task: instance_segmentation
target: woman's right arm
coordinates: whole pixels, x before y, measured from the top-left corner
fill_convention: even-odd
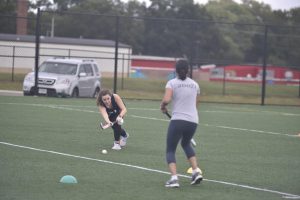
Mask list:
[[[166,113],[167,111],[167,105],[171,102],[173,93],[173,90],[170,88],[166,88],[165,91],[165,93],[161,103],[161,107],[160,108],[163,113]]]
[[[105,107],[101,106],[97,107],[99,108],[99,111],[101,114],[106,123],[112,123],[110,121],[107,113]]]

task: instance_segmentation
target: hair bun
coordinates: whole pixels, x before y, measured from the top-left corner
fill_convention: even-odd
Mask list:
[[[181,59],[177,61],[175,66],[176,68],[176,72],[178,75],[179,79],[183,80],[186,79],[189,68],[189,64],[187,60],[183,59]]]

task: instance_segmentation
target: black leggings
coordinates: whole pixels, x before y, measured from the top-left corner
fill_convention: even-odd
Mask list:
[[[166,159],[168,164],[171,163],[176,163],[176,162],[175,154],[177,146],[181,138],[181,145],[188,159],[191,157],[195,156],[195,152],[191,145],[191,140],[193,137],[195,133],[197,126],[197,124],[192,122],[181,120],[171,120],[171,121],[168,128],[167,138]]]
[[[120,140],[120,136],[126,137],[126,131],[122,128],[121,127],[119,124],[115,123],[112,127],[112,128],[114,132],[114,137],[115,141],[119,141]]]

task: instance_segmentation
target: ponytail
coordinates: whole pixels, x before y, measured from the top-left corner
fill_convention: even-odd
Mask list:
[[[189,68],[189,64],[187,60],[184,60],[182,59],[177,61],[175,67],[176,65],[176,72],[178,76],[179,79],[184,80],[188,77],[187,76]]]

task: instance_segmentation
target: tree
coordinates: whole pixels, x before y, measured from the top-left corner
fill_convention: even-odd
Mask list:
[[[133,54],[142,54],[143,50],[144,35],[145,29],[144,19],[143,18],[146,12],[146,6],[144,3],[140,3],[136,1],[129,1],[128,4],[124,4],[124,16],[127,16],[122,18],[120,18],[120,41],[121,41],[127,44],[130,44],[132,47]]]
[[[0,14],[1,12],[0,19],[0,32],[3,33],[16,33],[16,19],[15,21],[16,13],[16,2],[14,1],[7,0],[4,0],[0,1]]]
[[[262,63],[265,27],[268,26],[268,61],[273,64],[280,65],[299,65],[300,59],[298,55],[300,51],[299,38],[300,7],[289,11],[272,10],[268,4],[260,3],[255,0],[244,0],[239,4],[232,0],[210,1],[205,5],[195,4],[193,0],[150,0],[151,4],[148,8],[145,3],[134,0],[124,3],[120,0],[39,0],[30,4],[31,8],[41,7],[43,11],[41,19],[41,30],[43,35],[50,35],[52,19],[55,19],[55,36],[80,38],[103,39],[115,40],[117,15],[120,21],[119,34],[119,41],[131,45],[134,54],[180,57],[187,57],[197,64],[206,63],[228,64],[233,63]],[[16,5],[14,1],[2,0],[0,4],[0,32],[15,32],[15,20],[13,16],[8,20],[8,15],[15,16]],[[35,21],[30,19],[28,33],[35,34]],[[36,13],[30,10],[29,16],[34,20]]]
[[[245,56],[245,51],[250,48],[251,42],[251,33],[250,31],[252,27],[243,25],[246,21],[248,23],[254,20],[251,14],[246,7],[240,5],[231,0],[226,0],[217,2],[211,1],[206,6],[207,10],[211,17],[213,19],[218,22],[216,25],[216,31],[221,35],[218,39],[218,49],[215,49],[215,60],[221,62],[230,62],[235,63],[244,62]],[[213,44],[215,42],[212,40]]]

